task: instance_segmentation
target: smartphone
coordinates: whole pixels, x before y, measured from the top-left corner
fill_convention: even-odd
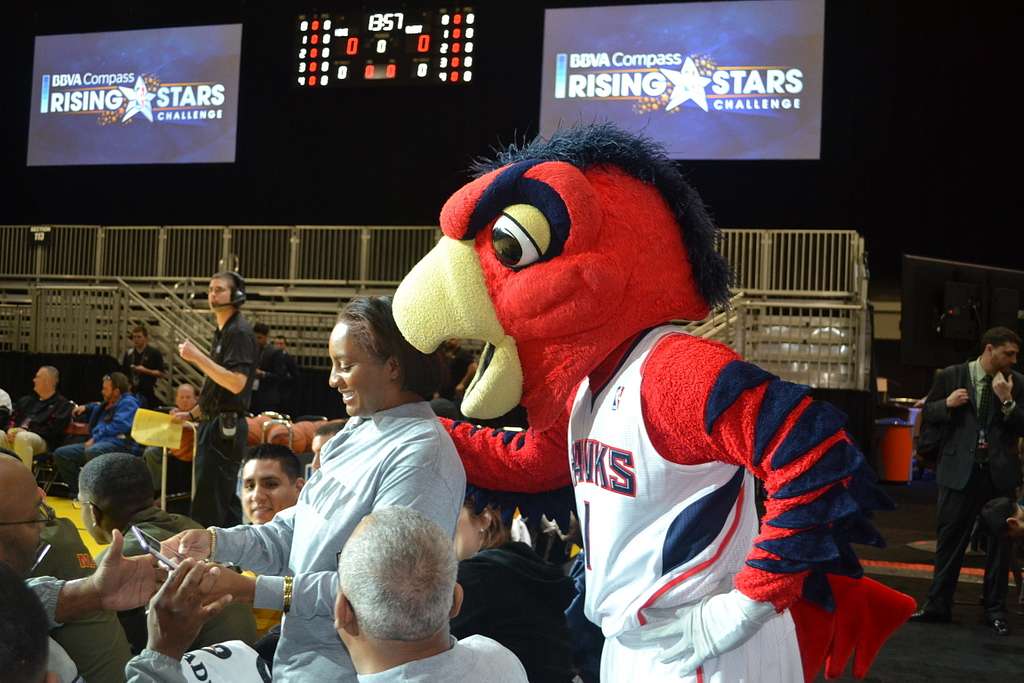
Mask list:
[[[163,566],[169,570],[174,570],[178,564],[177,560],[168,558],[161,551],[161,542],[152,536],[143,531],[138,527],[134,525],[130,527],[131,531],[142,547],[145,550],[155,557]]]

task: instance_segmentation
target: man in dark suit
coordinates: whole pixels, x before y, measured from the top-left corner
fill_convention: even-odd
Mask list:
[[[926,604],[910,619],[927,622],[945,622],[950,620],[954,592],[975,519],[986,502],[1001,495],[1013,497],[1015,489],[1021,482],[1021,468],[1017,453],[1017,439],[1024,434],[1024,375],[1011,369],[1018,359],[1021,341],[1019,336],[1009,328],[997,327],[986,332],[981,341],[982,353],[976,360],[946,368],[938,374],[926,400],[923,414],[924,430],[938,430],[938,539],[933,579]],[[992,540],[987,554],[983,589],[986,620],[998,635],[1008,635],[1006,605],[1009,546],[1006,538]]]
[[[283,388],[290,382],[289,369],[286,363],[284,352],[275,345],[269,343],[270,327],[264,323],[253,324],[253,330],[259,349],[259,358],[252,390],[251,409],[254,415],[266,411],[283,412]]]

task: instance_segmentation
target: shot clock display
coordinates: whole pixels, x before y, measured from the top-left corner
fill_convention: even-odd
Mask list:
[[[477,15],[472,6],[453,6],[448,8],[407,10],[403,8],[370,12],[314,13],[299,15],[296,20],[295,70],[293,83],[302,88],[338,87],[385,84],[438,84],[455,85],[473,82]]]

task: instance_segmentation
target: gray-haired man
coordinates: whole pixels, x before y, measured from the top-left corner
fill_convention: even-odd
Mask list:
[[[412,508],[390,507],[374,511],[358,524],[339,556],[339,590],[335,610],[335,626],[351,657],[361,683],[486,680],[498,683],[527,683],[525,670],[515,655],[498,643],[478,634],[459,641],[449,634],[449,619],[458,614],[462,599],[462,589],[456,582],[457,563],[451,539],[438,525]]]

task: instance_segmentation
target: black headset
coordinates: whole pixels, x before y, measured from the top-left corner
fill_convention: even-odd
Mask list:
[[[247,300],[245,288],[246,284],[244,279],[237,271],[224,271],[216,274],[214,277],[229,278],[232,282],[232,292],[229,304],[238,307],[242,306]]]
[[[229,271],[229,275],[233,278],[235,285],[232,294],[231,303],[236,306],[242,306],[246,301],[246,284],[244,279],[237,271]]]

